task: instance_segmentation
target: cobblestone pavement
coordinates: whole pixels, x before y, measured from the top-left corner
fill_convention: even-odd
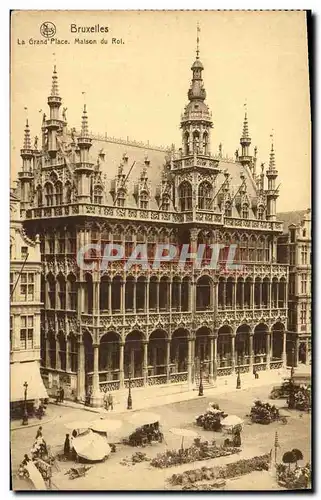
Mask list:
[[[221,393],[216,397],[212,394],[210,398],[202,397],[161,406],[156,406],[150,409],[159,415],[165,437],[165,443],[152,445],[143,450],[150,458],[167,448],[179,448],[180,438],[168,432],[171,427],[182,427],[195,430],[201,437],[212,441],[214,437],[218,443],[224,439],[221,433],[206,432],[193,424],[195,417],[207,408],[209,401],[216,401],[228,414],[235,414],[246,419],[242,436],[242,455],[249,456],[270,452],[273,447],[276,429],[278,433],[280,448],[277,453],[280,458],[287,449],[298,448],[303,452],[305,462],[310,460],[310,415],[294,411],[288,419],[288,424],[274,423],[269,425],[249,424],[245,417],[255,399],[267,400],[271,387],[246,388],[240,391],[230,391],[225,394]],[[155,490],[169,489],[165,479],[175,471],[171,469],[164,470],[152,468],[147,462],[131,466],[124,466],[119,463],[123,458],[131,456],[137,449],[119,445],[115,454],[111,454],[106,462],[95,464],[85,477],[77,480],[68,480],[64,473],[73,463],[59,463],[60,471],[54,471],[53,478],[54,489],[68,489]],[[98,415],[84,410],[50,405],[50,411],[54,418],[43,426],[44,437],[56,453],[62,449],[66,431],[65,423],[77,420],[88,422],[98,419]],[[11,437],[13,487],[19,489],[23,486],[15,481],[14,475],[24,454],[29,452],[35,436],[37,427],[12,430]],[[240,478],[229,484],[227,489],[245,489],[257,487],[257,475],[249,475],[245,479]],[[127,436],[133,428],[125,422],[118,434],[114,434],[109,437],[110,442],[118,442],[123,437]],[[275,479],[262,472],[262,482],[267,488],[276,489]],[[125,420],[127,415],[115,415],[110,414],[108,418]],[[186,468],[199,467],[195,464],[187,464]],[[285,400],[279,400],[278,405],[282,404]],[[186,445],[190,444],[186,439]]]

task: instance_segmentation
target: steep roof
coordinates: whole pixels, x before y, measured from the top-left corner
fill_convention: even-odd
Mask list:
[[[277,219],[281,221],[283,221],[283,232],[286,233],[290,230],[288,229],[291,224],[300,225],[300,224],[308,210],[300,210],[298,211],[293,211],[283,212],[277,213]]]

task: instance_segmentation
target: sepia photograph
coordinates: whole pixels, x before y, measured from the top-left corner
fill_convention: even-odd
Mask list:
[[[311,361],[312,246],[311,153],[311,12],[302,10],[246,11],[133,11],[12,10],[10,22],[10,391],[10,449],[11,489],[15,491],[235,491],[266,491],[312,490]]]

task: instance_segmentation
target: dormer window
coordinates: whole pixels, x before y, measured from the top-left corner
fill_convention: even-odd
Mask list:
[[[262,220],[264,219],[264,207],[261,205],[259,205],[257,211],[257,219]]]
[[[168,195],[164,195],[162,199],[162,201],[160,209],[163,211],[167,212],[169,211],[170,201]]]
[[[119,189],[117,195],[116,203],[118,207],[124,207],[125,203],[125,191],[123,189]]]
[[[198,208],[201,210],[210,210],[212,205],[213,190],[211,184],[205,181],[200,184],[198,194]]]
[[[140,195],[140,208],[143,209],[147,209],[148,207],[148,193],[146,191],[142,191]]]
[[[241,215],[243,219],[248,219],[249,217],[249,206],[245,203],[244,205],[243,203]]]
[[[93,200],[94,204],[98,204],[101,205],[102,203],[102,188],[98,186],[97,185],[94,189],[94,193]]]
[[[232,215],[232,209],[231,204],[228,200],[225,204],[224,215],[227,217],[231,217]]]

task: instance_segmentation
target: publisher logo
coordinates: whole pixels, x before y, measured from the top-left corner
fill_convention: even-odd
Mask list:
[[[43,37],[48,38],[52,38],[56,33],[56,26],[51,22],[44,22],[40,27],[40,32]]]

